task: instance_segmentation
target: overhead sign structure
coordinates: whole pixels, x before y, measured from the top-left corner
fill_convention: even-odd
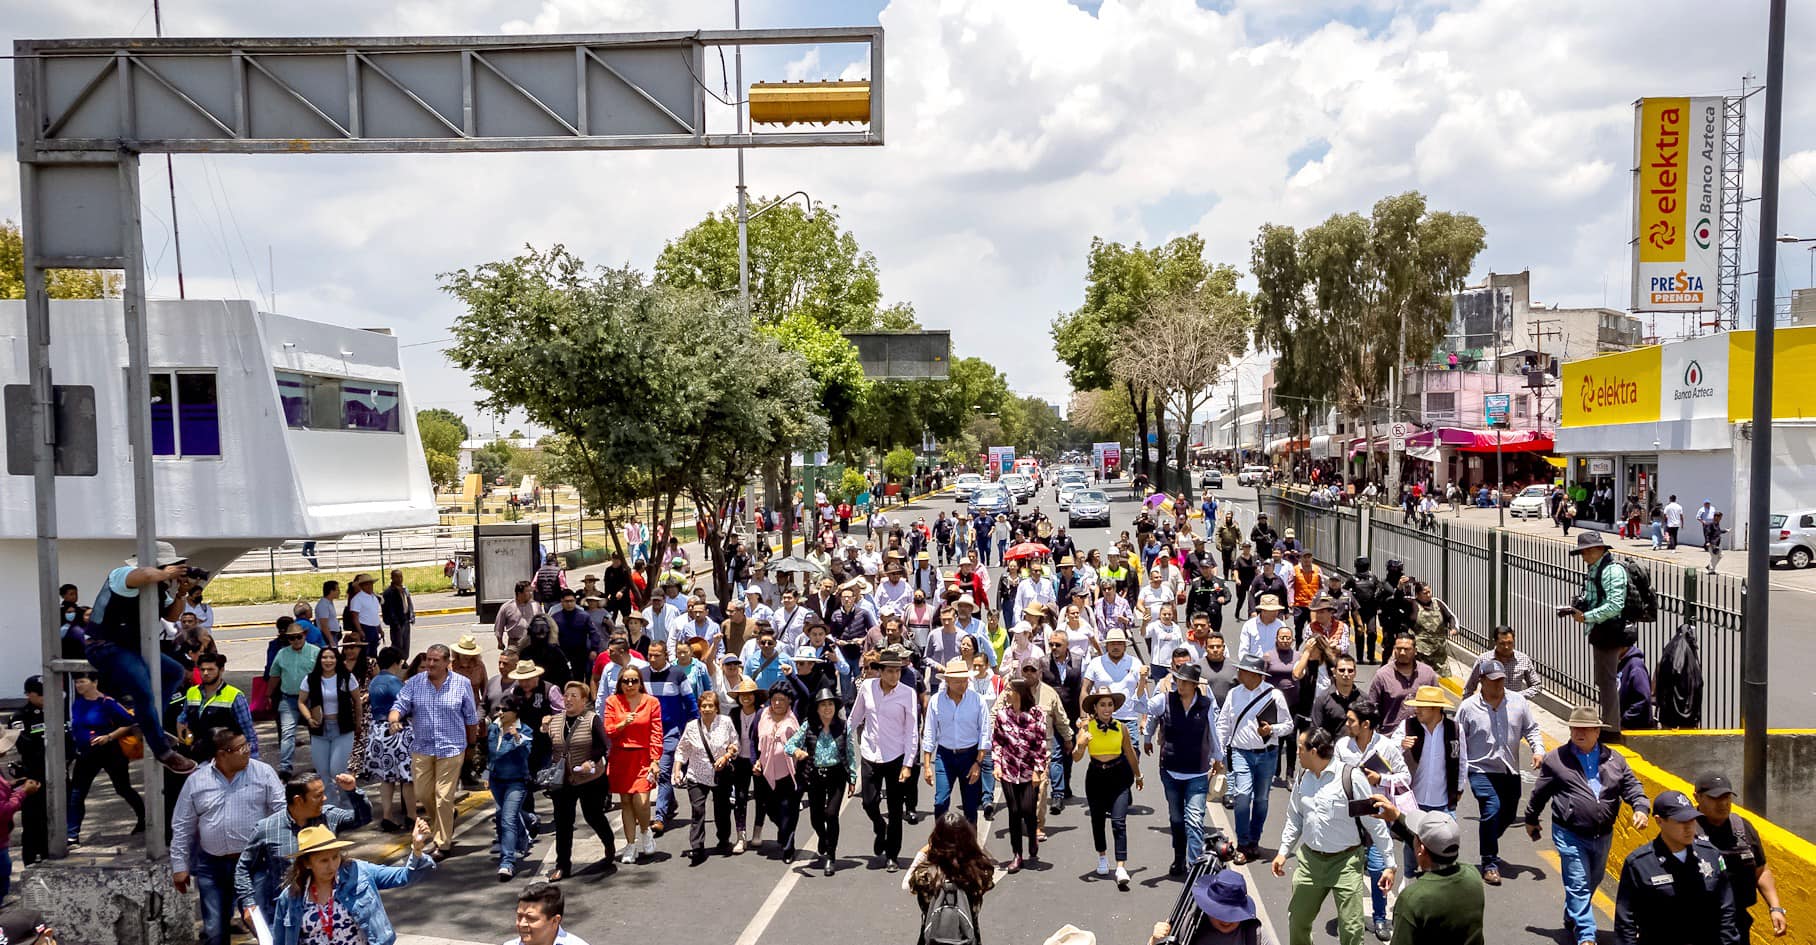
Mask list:
[[[1003,447],[991,446],[989,450],[989,457],[990,467],[1000,475],[1012,472],[1015,458],[1015,451],[1013,447]]]
[[[1724,194],[1720,165],[1723,143],[1723,99],[1718,97],[1646,98],[1635,103],[1634,205],[1632,310],[1686,312],[1714,309],[1718,303],[1720,240]]]

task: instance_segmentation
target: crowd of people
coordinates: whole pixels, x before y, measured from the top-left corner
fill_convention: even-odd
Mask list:
[[[1234,864],[1266,862],[1280,876],[1292,861],[1291,945],[1307,943],[1324,898],[1336,897],[1341,940],[1480,942],[1485,885],[1500,885],[1502,836],[1521,816],[1522,770],[1537,772],[1522,818],[1534,837],[1548,806],[1575,941],[1595,940],[1592,896],[1620,802],[1659,818],[1661,853],[1628,861],[1641,874],[1625,903],[1656,892],[1644,869],[1675,869],[1691,855],[1752,856],[1775,927],[1784,924],[1757,835],[1728,813],[1725,779],[1700,781],[1695,801],[1644,798],[1621,757],[1598,744],[1619,726],[1618,701],[1572,715],[1572,743],[1546,753],[1530,701],[1542,681],[1509,627],[1495,628],[1492,647],[1468,662],[1460,706],[1441,689],[1459,629],[1455,613],[1395,560],[1379,576],[1365,557],[1344,578],[1321,568],[1290,527],[1277,532],[1264,513],[1245,534],[1212,497],[1193,513],[1182,499],[1148,504],[1106,549],[1083,549],[1039,512],[978,522],[944,516],[815,547],[801,569],[781,571],[765,544],[727,546],[732,586],[723,608],[697,584],[678,545],[648,593],[621,555],[576,589],[551,555],[497,612],[495,674],[473,634],[411,652],[414,607],[397,571],[383,593],[362,573],[344,606],[336,583],[277,623],[259,686],[277,713],[278,745],[259,745],[251,695],[225,683],[193,569],[167,544],[154,564],[129,563],[110,574],[92,612],[67,599],[96,675],[73,681],[70,840],[80,842],[82,799],[99,772],[143,815],[126,763],[148,751],[171,773],[171,865],[178,891],[200,895],[204,943],[224,943],[234,925],[268,924],[282,943],[384,945],[394,938],[376,891],[411,882],[454,853],[457,791],[488,790],[495,802],[492,852],[500,882],[520,876],[535,843],[553,832],[554,864],[518,905],[523,942],[580,942],[558,928],[579,818],[604,846],[597,873],[643,862],[672,831],[687,862],[752,853],[794,863],[802,808],[814,830],[813,868],[831,877],[841,865],[840,801],[856,794],[872,829],[870,856],[919,898],[926,928],[972,925],[992,884],[1041,860],[1048,821],[1082,805],[1101,878],[1129,887],[1129,807],[1149,776],[1162,786],[1173,847],[1169,875],[1182,878],[1207,854],[1207,805],[1216,800],[1234,813]],[[1579,548],[1590,567],[1580,619],[1597,653],[1632,636],[1603,541],[1587,532]],[[25,860],[44,854],[28,811],[42,779],[42,700],[34,696],[23,720],[24,778],[0,783],[0,811],[27,806]],[[1224,870],[1195,887],[1219,942],[1254,941],[1254,917]],[[394,868],[345,859],[341,833],[372,823],[410,838],[410,855]],[[138,594],[151,591],[170,627],[157,685],[138,655]],[[1479,807],[1479,865],[1459,868],[1457,805],[1467,792]],[[1282,839],[1272,852],[1261,848],[1274,788],[1286,788]],[[976,823],[1008,818],[1008,857],[985,854]],[[1747,921],[1739,881],[1722,883],[1726,923]],[[903,835],[931,809],[928,843],[910,856]],[[1636,905],[1617,919],[1617,930],[1651,923]],[[1678,830],[1691,805],[1708,840]],[[312,772],[299,769],[295,747],[306,730]],[[1380,664],[1366,687],[1357,665]]]

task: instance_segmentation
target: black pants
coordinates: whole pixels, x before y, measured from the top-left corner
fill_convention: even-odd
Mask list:
[[[811,823],[818,836],[816,850],[819,855],[836,860],[840,827],[839,816],[840,801],[849,788],[847,769],[841,767],[815,768],[814,774],[807,779],[808,806]]]
[[[1309,607],[1299,606],[1292,607],[1293,617],[1295,647],[1303,646],[1303,637],[1305,628],[1310,618],[1310,612]]]
[[[1127,838],[1126,815],[1132,800],[1130,789],[1133,783],[1133,771],[1125,757],[1120,756],[1106,761],[1091,759],[1086,774],[1086,796],[1091,816],[1094,846],[1100,853],[1106,851],[1105,822],[1109,820],[1115,842],[1114,857],[1119,862],[1127,859]]]
[[[904,815],[909,791],[914,779],[901,780],[904,757],[882,762],[863,761],[861,775],[862,805],[873,826],[877,843],[883,856],[894,859],[900,856]],[[886,797],[888,817],[885,819],[882,808]]]
[[[1235,549],[1219,549],[1222,565],[1222,575],[1226,580],[1231,578],[1235,573],[1234,565],[1235,555]]]
[[[144,822],[145,810],[142,798],[132,785],[130,778],[130,764],[117,742],[109,742],[78,755],[75,760],[70,785],[69,837],[76,838],[85,813],[85,799],[97,775],[105,770],[115,791],[133,810],[140,825]]]
[[[576,803],[586,822],[594,831],[604,845],[605,859],[610,860],[615,855],[615,837],[605,811],[605,802],[608,795],[608,785],[605,778],[598,778],[584,784],[560,788],[551,793],[551,804],[555,818],[557,868],[565,875],[572,871],[572,854]]]
[[[800,803],[800,791],[795,778],[789,777],[771,785],[763,775],[757,774],[754,779],[758,801],[769,818],[777,826],[777,838],[785,856],[795,853],[795,832],[799,817]]]
[[[1376,620],[1374,615],[1358,615],[1354,623],[1354,643],[1353,654],[1359,663],[1377,663]]]
[[[1667,548],[1674,551],[1678,546],[1678,539],[1680,527],[1667,526],[1664,530],[1667,537]]]
[[[1014,855],[1018,857],[1022,855],[1025,835],[1031,857],[1038,853],[1037,827],[1039,796],[1038,783],[1032,780],[1018,783],[998,780],[997,784],[1003,792],[1009,818],[1011,848]]]
[[[731,788],[731,801],[740,837],[746,833],[747,815],[752,795],[753,779],[753,763],[749,758],[738,757],[719,775]],[[765,820],[765,806],[760,802],[756,806],[754,828],[760,830]]]
[[[722,847],[730,843],[732,821],[731,817],[733,786],[725,771],[720,771],[715,785],[689,784],[687,788],[690,805],[689,845],[691,850],[698,851],[703,849],[705,833],[705,814],[710,795],[717,842]]]
[[[21,853],[23,865],[31,865],[48,857],[48,826],[49,822],[46,791],[40,790],[26,797],[23,803],[21,826],[23,831]]]

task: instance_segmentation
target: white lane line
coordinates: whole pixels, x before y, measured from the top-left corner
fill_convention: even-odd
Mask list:
[[[761,938],[800,879],[800,872],[795,869],[793,864],[785,864],[786,871],[732,945],[755,945]],[[796,835],[796,850],[808,848],[808,844],[802,842],[803,829],[817,841],[819,835],[812,831],[810,821],[797,821]],[[842,799],[835,817],[841,817],[852,797],[847,793]]]

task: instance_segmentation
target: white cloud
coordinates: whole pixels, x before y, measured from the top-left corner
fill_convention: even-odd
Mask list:
[[[1196,228],[1215,260],[1246,264],[1249,240],[1263,221],[1305,226],[1407,188],[1424,190],[1434,206],[1480,215],[1490,238],[1477,272],[1533,269],[1535,297],[1548,302],[1619,305],[1625,294],[1632,99],[1645,94],[1723,94],[1763,67],[1763,14],[1681,0],[1635,5],[1546,0],[1456,2],[1233,0],[1209,10],[1187,0],[1107,0],[1092,13],[1060,0],[895,0],[878,17],[887,32],[888,145],[880,149],[769,150],[747,156],[753,195],[803,190],[840,208],[845,223],[880,260],[887,297],[912,301],[927,325],[952,329],[959,352],[993,359],[1018,387],[1063,403],[1066,383],[1046,340],[1049,320],[1082,300],[1084,255],[1092,236],[1151,244]],[[275,248],[280,309],[349,324],[394,326],[408,343],[444,338],[456,309],[434,286],[437,273],[560,241],[594,262],[650,266],[664,241],[734,197],[731,153],[604,153],[581,154],[214,159],[239,229],[208,200],[199,158],[177,157],[191,294],[232,292],[231,254],[241,292],[252,295],[267,243]],[[205,0],[173,14],[172,32],[213,35],[334,35],[568,32],[729,27],[729,5],[713,0],[420,0],[272,5]],[[1783,230],[1816,230],[1816,103],[1795,94],[1786,102]],[[144,11],[139,0],[34,5],[13,24],[19,35],[118,35]],[[746,79],[856,77],[866,73],[841,50],[750,51]],[[427,347],[410,349],[409,369],[419,400],[458,408],[473,396],[465,382]],[[745,4],[748,25],[847,20],[840,6],[780,0]],[[1816,63],[1816,26],[1794,18],[1787,86],[1806,87]],[[154,257],[165,240],[162,174],[146,172],[147,248]],[[17,216],[17,187],[8,147],[0,169],[0,216]],[[1804,258],[1786,254],[1781,290],[1802,285]],[[165,252],[155,290],[174,295],[174,261]],[[1322,141],[1329,148],[1295,172],[1292,157]],[[712,106],[713,127],[729,127],[729,110]],[[149,36],[149,19],[127,32]]]

